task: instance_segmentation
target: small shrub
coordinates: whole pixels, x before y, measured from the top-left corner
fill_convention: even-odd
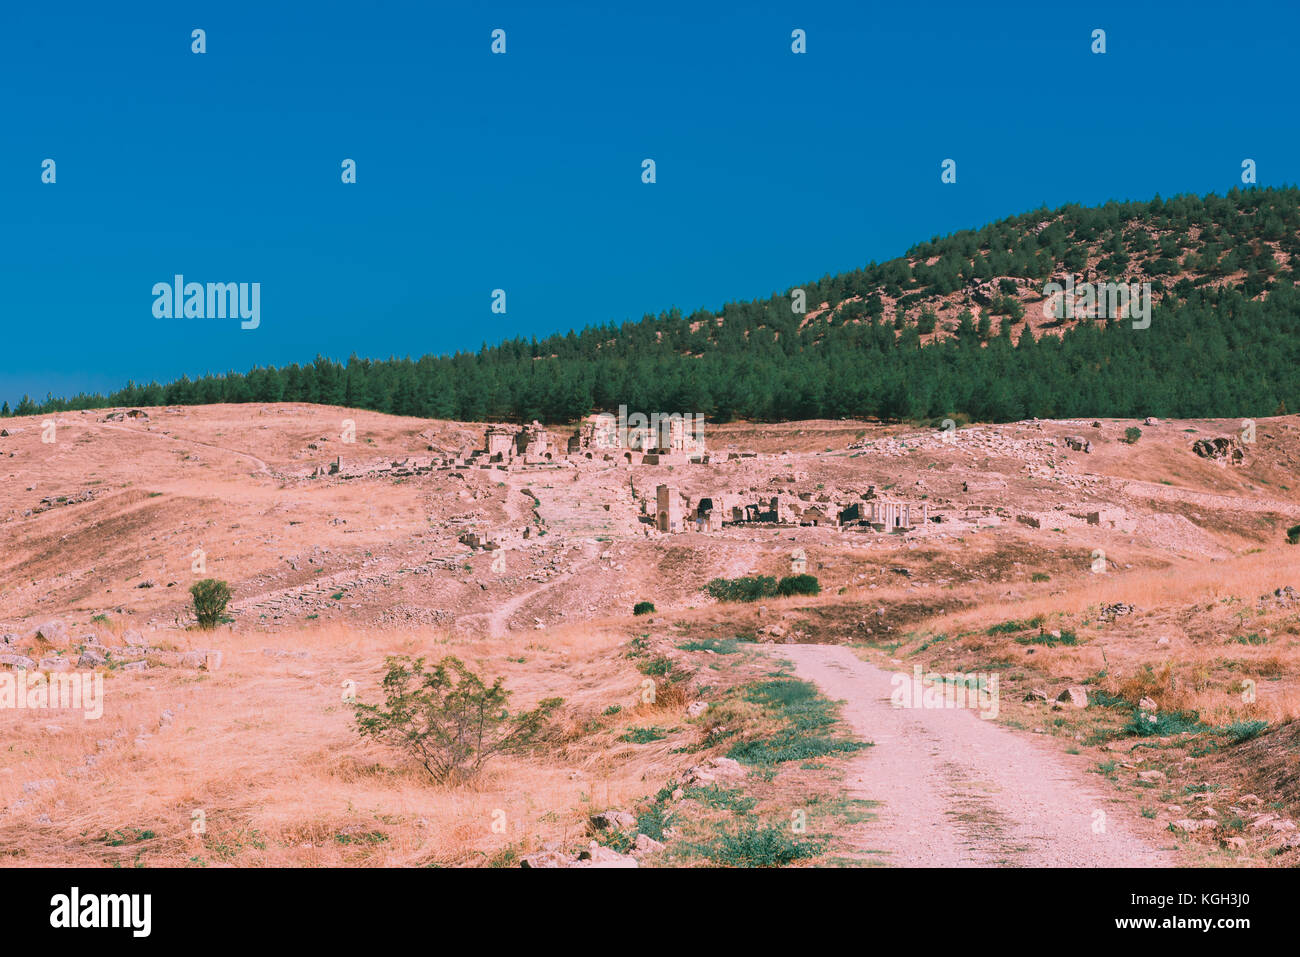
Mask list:
[[[232,593],[227,583],[221,580],[208,578],[197,582],[190,587],[195,613],[200,627],[207,629],[215,628],[222,620]]]
[[[656,609],[654,604],[649,601],[643,601],[635,603],[633,610],[633,614],[637,616],[654,613]]]
[[[1041,626],[1045,619],[1041,614],[1025,620],[1009,620],[992,626],[986,630],[986,634],[991,636],[999,634],[1006,634],[1029,630],[1033,628]]]
[[[749,602],[776,595],[778,586],[775,578],[768,576],[750,576],[733,579],[715,578],[705,587],[708,594],[721,602]]]
[[[705,651],[717,654],[734,654],[739,652],[738,639],[734,638],[704,638],[681,643],[678,648],[685,651]]]
[[[1140,438],[1142,434],[1141,430],[1135,426],[1126,428],[1123,441],[1129,444],[1135,444]]]
[[[499,676],[490,687],[455,656],[447,656],[426,671],[424,658],[387,657],[388,671],[382,682],[385,705],[355,704],[358,733],[410,752],[438,782],[465,780],[477,773],[493,755],[524,750],[544,730],[552,713],[563,703],[561,698],[547,698],[531,710],[511,715],[506,707],[509,694]]]
[[[1078,642],[1077,636],[1072,630],[1062,629],[1059,634],[1045,633],[1033,636],[1016,638],[1016,642],[1023,645],[1037,645],[1049,647],[1054,647],[1058,645],[1075,646]]]
[[[1036,572],[1031,575],[1031,582],[1045,582],[1050,581],[1050,576],[1044,573]]]
[[[1287,540],[1288,544],[1300,544],[1300,523],[1287,529]]]
[[[1268,643],[1268,637],[1259,635],[1258,633],[1252,633],[1247,635],[1239,635],[1230,639],[1225,643],[1235,643],[1254,646],[1264,645]]]
[[[807,574],[801,574],[783,577],[777,587],[777,593],[782,596],[803,595],[818,595],[821,590],[819,580],[814,576]]]
[[[1123,730],[1126,735],[1146,737],[1164,737],[1189,732],[1197,732],[1206,730],[1205,726],[1200,723],[1199,716],[1195,711],[1172,711],[1153,714],[1144,714],[1135,708],[1131,718]]]
[[[1268,728],[1268,722],[1260,720],[1240,721],[1220,728],[1218,732],[1229,738],[1230,744],[1238,744],[1256,737]]]
[[[671,728],[663,728],[655,726],[631,728],[618,737],[618,741],[636,744],[643,744],[661,740],[669,733],[677,729]]]
[[[769,867],[782,866],[803,858],[813,857],[821,853],[825,845],[821,842],[797,840],[790,837],[783,828],[751,823],[723,833],[714,843],[696,848],[705,857],[716,864],[738,867]]]

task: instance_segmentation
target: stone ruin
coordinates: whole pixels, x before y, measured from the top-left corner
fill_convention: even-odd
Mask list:
[[[1244,463],[1245,449],[1240,439],[1234,435],[1209,439],[1199,439],[1193,443],[1192,450],[1196,455],[1210,460],[1222,466],[1228,465],[1239,466]]]
[[[869,527],[877,531],[906,531],[930,521],[929,506],[874,498],[874,488],[854,498],[815,492],[769,494],[718,492],[699,497],[692,506],[689,497],[673,486],[659,485],[656,490],[653,524],[660,533],[684,532],[692,529],[701,532],[719,531],[724,525],[745,524],[768,524],[844,528],[850,526]]]
[[[1137,522],[1121,509],[1069,509],[1063,507],[1055,510],[1021,513],[1016,515],[1016,521],[1033,529],[1093,526],[1115,530],[1125,533],[1133,533]]]

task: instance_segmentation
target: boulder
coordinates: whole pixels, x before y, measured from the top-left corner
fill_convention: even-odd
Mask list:
[[[664,844],[644,834],[638,834],[636,839],[635,848],[633,852],[634,855],[643,855],[657,852],[664,849]]]
[[[105,665],[107,661],[107,655],[103,648],[95,647],[86,647],[79,658],[77,664],[79,668],[93,668]]]
[[[687,786],[698,784],[705,785],[723,782],[740,782],[748,775],[746,769],[736,760],[719,756],[689,768],[684,773],[682,783]]]
[[[57,620],[49,620],[38,626],[34,634],[35,639],[54,645],[59,646],[68,644],[70,640],[66,629],[62,622]]]
[[[0,665],[6,665],[12,668],[17,668],[25,670],[31,670],[35,668],[36,662],[31,658],[21,655],[9,653],[0,654]]]
[[[636,827],[637,822],[635,816],[626,812],[614,810],[608,810],[591,815],[589,821],[591,829],[595,832],[610,830],[625,830]]]
[[[1056,700],[1063,703],[1067,702],[1076,708],[1087,708],[1089,703],[1086,688],[1076,685],[1067,688],[1058,695]]]
[[[592,841],[588,850],[580,853],[578,862],[571,866],[591,868],[635,868],[639,866],[638,861],[630,855],[625,855]]]

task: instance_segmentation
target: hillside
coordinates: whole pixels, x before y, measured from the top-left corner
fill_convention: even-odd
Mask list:
[[[1293,256],[1300,248],[1300,189],[1235,189],[1227,195],[1041,209],[916,245],[905,256],[757,299],[684,315],[676,308],[633,322],[599,325],[537,341],[511,340],[472,353],[385,361],[351,358],[345,365],[320,357],[313,363],[125,388],[111,395],[23,402],[13,414],[35,414],[84,408],[258,402],[309,402],[460,421],[572,421],[596,409],[665,409],[704,413],[713,421],[858,417],[913,421],[951,416],[991,421],[1082,416],[1238,417],[1278,414],[1300,406],[1300,309]],[[1150,283],[1150,326],[1082,309],[1067,317],[1056,299],[1045,308],[1044,284],[1074,282]]]

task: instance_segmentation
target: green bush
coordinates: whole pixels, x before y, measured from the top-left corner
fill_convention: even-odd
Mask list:
[[[207,629],[215,628],[223,620],[226,608],[232,594],[228,584],[221,580],[208,578],[197,582],[190,587],[195,613],[200,627]]]
[[[1208,729],[1200,721],[1198,713],[1194,711],[1181,711],[1161,712],[1154,714],[1145,714],[1135,707],[1129,722],[1122,730],[1126,735],[1146,737],[1154,736],[1165,737],[1188,732],[1197,733]]]
[[[1135,444],[1140,438],[1142,434],[1141,430],[1138,427],[1130,427],[1126,428],[1123,441],[1129,444]]]
[[[387,657],[388,670],[382,682],[385,705],[355,704],[358,734],[408,751],[439,782],[459,782],[474,776],[493,755],[526,749],[546,727],[549,717],[562,703],[562,698],[544,698],[535,709],[511,715],[507,709],[508,692],[499,676],[490,687],[455,656],[447,656],[426,671],[424,658]]]
[[[705,587],[709,595],[722,602],[747,602],[775,596],[777,592],[777,580],[769,576],[752,576],[733,579],[715,578]]]
[[[656,609],[653,603],[648,601],[642,601],[635,604],[633,610],[633,614],[637,616],[654,613]]]
[[[749,823],[725,832],[713,843],[695,848],[703,856],[717,864],[736,867],[767,867],[782,866],[799,859],[817,856],[825,849],[825,843],[816,841],[803,841],[789,837],[784,828]]]
[[[814,576],[806,574],[783,577],[777,587],[777,593],[782,596],[801,595],[816,595],[820,593],[821,587],[818,579]]]
[[[1287,529],[1287,540],[1288,544],[1300,544],[1300,523]]]

